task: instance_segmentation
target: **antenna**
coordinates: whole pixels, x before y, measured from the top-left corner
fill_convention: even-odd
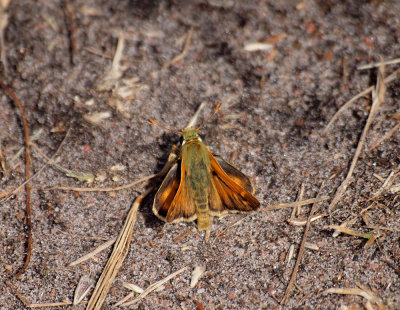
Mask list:
[[[221,103],[218,103],[218,104],[215,109],[212,115],[207,118],[197,129],[196,127],[196,131],[198,131],[213,117],[218,111],[221,105]]]
[[[178,131],[170,128],[166,126],[159,124],[152,119],[149,118],[148,120],[154,125],[155,125],[168,131],[170,131],[181,135],[183,134],[182,131]]]

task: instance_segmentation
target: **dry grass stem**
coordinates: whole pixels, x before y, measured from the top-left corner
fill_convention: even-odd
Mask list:
[[[294,207],[292,211],[291,218],[292,219],[294,219],[301,214],[301,206],[297,205],[299,206]],[[299,191],[298,196],[296,200],[298,203],[298,201],[302,201],[303,199],[304,194],[305,190],[305,185],[306,184],[302,183]]]
[[[375,243],[376,239],[377,239],[382,236],[379,234],[374,234],[370,237],[372,238],[369,238],[367,242],[365,243],[364,248],[365,249],[369,247],[373,244]]]
[[[361,233],[351,229],[338,225],[328,225],[323,227],[325,228],[323,229],[334,229],[346,234],[354,236],[361,237],[366,239],[370,239],[375,234],[371,233]]]
[[[347,227],[345,226],[350,225],[354,223],[355,223],[356,219],[357,218],[353,218],[351,219],[347,219],[339,225],[341,226],[339,227]],[[339,231],[341,230],[335,230],[333,234],[332,233],[332,237],[334,237],[334,238],[339,236],[341,232]]]
[[[114,57],[113,55],[104,53],[101,51],[93,47],[84,47],[83,49],[92,54],[98,56],[108,59],[113,59]],[[136,63],[140,62],[138,60],[131,57],[122,57],[121,61],[126,62],[132,63]]]
[[[126,288],[133,291],[127,295],[111,308],[114,308],[118,306],[116,305],[120,305],[126,302],[135,296],[135,293],[140,294],[141,294],[145,291],[142,288],[137,286],[133,284],[124,282],[123,285]]]
[[[302,226],[306,225],[307,221],[308,220],[298,220],[288,219],[288,222],[293,225],[296,226]],[[311,222],[312,222],[319,219],[324,217],[328,215],[328,214],[323,213],[325,214],[320,214],[315,216],[311,218]]]
[[[370,69],[378,67],[383,64],[381,63],[383,62],[374,62],[376,63],[367,64],[358,66],[357,69],[360,70]],[[384,60],[383,65],[388,66],[386,65],[391,65],[400,63],[400,58],[396,58],[396,59],[385,61]]]
[[[169,61],[165,63],[162,67],[163,69],[168,68],[168,67],[184,58],[188,51],[190,46],[194,31],[194,27],[191,27],[189,30],[185,43],[184,47],[182,52]]]
[[[117,238],[114,238],[110,240],[97,247],[96,249],[89,253],[76,260],[75,261],[70,263],[68,266],[72,267],[92,258],[96,255],[101,252],[115,243],[116,239]]]
[[[87,47],[84,47],[84,51],[85,50],[90,53],[94,55],[102,57],[108,59],[113,59],[113,55],[106,54],[99,50],[93,47],[89,47],[91,46]]]
[[[265,211],[277,210],[279,209],[286,208],[290,208],[307,205],[324,201],[328,200],[331,198],[328,196],[324,196],[317,198],[313,198],[301,201],[294,202],[290,203],[283,203],[275,205],[262,208],[260,208],[260,210]]]
[[[25,150],[25,146],[22,146],[13,156],[10,160],[9,162],[10,166],[20,157]],[[34,132],[30,137],[30,142],[35,141],[39,139],[41,134],[42,134],[43,131],[40,127],[40,129]],[[11,167],[14,168],[16,167]]]
[[[390,189],[390,192],[393,194],[395,194],[399,192],[400,190],[400,184],[395,184],[397,185],[393,185]]]
[[[117,191],[130,188],[138,184],[143,183],[158,176],[160,174],[152,174],[148,176],[141,179],[128,184],[115,187],[103,188],[94,187],[94,188],[71,187],[66,187],[60,186],[62,187],[56,187],[44,188],[44,190],[62,190],[67,191],[88,192],[108,192]]]
[[[332,294],[353,295],[357,295],[362,297],[375,304],[377,304],[380,309],[386,309],[384,306],[380,297],[376,296],[376,294],[363,286],[362,288],[332,288],[328,289],[323,292],[325,294]]]
[[[399,171],[399,169],[392,171],[391,172],[384,182],[380,189],[375,193],[373,194],[371,199],[375,199],[381,195],[384,191],[391,189],[394,181],[400,174]]]
[[[384,183],[385,179],[378,175],[379,174],[374,173],[373,176],[378,179],[381,183]]]
[[[29,308],[41,308],[56,307],[72,305],[73,303],[69,301],[65,301],[67,302],[59,302],[51,303],[35,304],[31,304],[30,303]]]
[[[371,86],[358,94],[345,103],[335,114],[326,126],[323,132],[325,136],[330,129],[332,125],[344,111],[348,108],[357,100],[367,95],[372,92],[375,88],[375,86]],[[384,84],[388,84],[393,81],[398,77],[400,70],[397,70],[384,79]]]
[[[307,240],[308,233],[311,225],[311,219],[316,211],[317,209],[317,202],[315,202],[312,207],[309,214],[307,222],[305,227],[302,241],[300,247],[296,262],[289,282],[283,298],[279,304],[284,305],[289,297],[291,291],[293,286],[295,283],[296,277],[301,260],[305,250],[305,247]],[[322,183],[318,194],[317,199],[320,194],[324,185],[324,183]]]
[[[179,270],[173,273],[162,280],[150,285],[145,291],[132,301],[126,303],[120,304],[118,303],[112,307],[120,306],[123,307],[131,306],[144,298],[149,294],[158,288],[162,286],[167,282],[188,269],[188,267],[184,267]]]
[[[127,254],[128,253],[134,227],[136,222],[137,214],[140,204],[145,197],[150,194],[155,187],[151,186],[141,195],[136,198],[129,212],[122,229],[116,241],[111,255],[97,283],[86,309],[89,310],[93,309],[100,310],[102,306],[113,281],[119,270]]]
[[[370,152],[377,147],[383,142],[391,137],[400,127],[400,122],[397,124],[390,130],[374,143],[373,143],[367,151],[367,153]]]
[[[358,143],[357,148],[352,160],[349,170],[345,179],[341,184],[337,190],[328,208],[330,212],[339,201],[342,197],[350,183],[353,173],[359,157],[364,146],[365,141],[367,133],[371,125],[377,111],[380,106],[383,102],[385,93],[384,70],[383,65],[378,72],[378,77],[375,91],[373,91],[373,101],[369,115]]]

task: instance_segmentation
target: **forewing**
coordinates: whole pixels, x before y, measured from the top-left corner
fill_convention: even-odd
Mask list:
[[[195,220],[197,216],[195,207],[193,197],[191,197],[191,190],[186,182],[186,177],[184,161],[184,157],[182,154],[181,162],[181,169],[180,182],[179,187],[167,213],[166,220],[168,222],[179,222],[183,221],[190,222]]]
[[[171,206],[171,204],[178,190],[180,182],[181,177],[180,170],[180,164],[176,163],[172,165],[172,166],[166,176],[155,196],[153,206],[153,213],[160,218],[165,221],[168,212]]]
[[[260,206],[259,202],[247,189],[253,190],[253,186],[247,176],[245,176],[235,168],[224,161],[223,167],[228,167],[229,174],[222,169],[221,166],[217,160],[210,152],[209,155],[211,160],[212,180],[212,188],[210,200],[210,210],[212,215],[221,215],[230,212],[247,212],[255,210]]]

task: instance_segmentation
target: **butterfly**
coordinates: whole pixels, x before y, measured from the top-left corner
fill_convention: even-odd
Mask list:
[[[176,132],[182,135],[182,142],[180,147],[174,147],[168,159],[166,166],[167,174],[155,196],[153,206],[153,211],[156,216],[167,223],[190,222],[197,220],[198,229],[209,231],[213,216],[219,217],[228,213],[240,213],[254,211],[261,205],[254,195],[254,188],[250,179],[236,168],[218,156],[212,154],[209,149],[203,142],[199,134],[199,130],[205,123],[197,128],[191,126]],[[218,111],[220,104],[216,108],[214,114]],[[152,123],[159,126],[156,122],[150,119]]]

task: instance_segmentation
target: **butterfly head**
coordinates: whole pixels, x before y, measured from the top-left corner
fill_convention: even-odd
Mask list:
[[[198,132],[198,129],[191,127],[189,127],[182,130],[182,140],[183,138],[182,145],[183,145],[186,143],[195,141],[199,141],[201,142],[202,140]]]
[[[169,131],[171,131],[181,135],[182,137],[182,145],[189,142],[202,142],[202,140],[198,133],[201,128],[207,123],[209,119],[215,115],[219,109],[221,105],[221,103],[219,103],[216,107],[214,113],[208,118],[197,128],[192,127],[192,125],[191,125],[187,125],[191,127],[187,127],[179,131],[174,130],[165,126],[161,125],[157,123],[152,119],[149,119],[150,122],[155,125],[165,129]],[[189,124],[193,123],[189,122]]]

